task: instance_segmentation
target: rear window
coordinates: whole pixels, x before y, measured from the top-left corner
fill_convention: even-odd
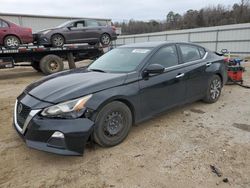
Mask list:
[[[93,20],[87,20],[87,26],[90,27],[95,27],[99,26],[99,23],[97,21]]]
[[[201,59],[201,57],[198,47],[192,45],[188,45],[184,44],[186,45],[179,45],[180,47],[181,52],[183,61],[184,61],[184,63],[197,60],[200,59]]]

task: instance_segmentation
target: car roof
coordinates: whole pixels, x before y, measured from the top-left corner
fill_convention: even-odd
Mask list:
[[[199,46],[199,45],[192,43],[187,42],[175,41],[160,41],[156,42],[149,42],[135,43],[124,45],[119,47],[122,48],[139,48],[137,47],[142,48],[154,48],[163,46],[167,44],[174,44],[178,43],[187,44]]]

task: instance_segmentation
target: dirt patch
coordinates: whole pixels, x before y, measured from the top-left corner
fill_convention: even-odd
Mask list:
[[[12,127],[12,115],[15,99],[27,85],[43,76],[30,68],[20,68],[0,71],[0,187],[91,187],[96,188],[116,187],[120,188],[133,187],[159,188],[166,187],[208,187],[250,187],[250,134],[248,130],[250,119],[250,90],[245,89],[238,86],[225,86],[219,101],[214,104],[207,104],[198,102],[174,109],[153,119],[133,127],[127,139],[120,145],[110,148],[102,148],[97,146],[95,149],[87,148],[83,157],[65,157],[39,151],[28,148]],[[249,67],[247,67],[248,72],[244,74],[245,83],[250,85],[250,78]],[[220,177],[211,170],[211,164],[221,171]]]

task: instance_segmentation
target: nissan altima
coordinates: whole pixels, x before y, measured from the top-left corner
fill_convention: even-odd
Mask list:
[[[190,43],[174,42],[152,42],[127,45],[114,49],[102,56],[87,67],[57,73],[43,78],[29,85],[17,99],[14,111],[14,127],[29,147],[49,152],[66,155],[79,155],[83,154],[85,144],[89,141],[94,141],[101,146],[106,147],[114,146],[122,142],[127,136],[132,125],[150,118],[173,107],[199,100],[202,100],[207,103],[214,103],[219,99],[223,86],[227,79],[226,69],[222,58],[214,53],[206,49],[201,46]]]

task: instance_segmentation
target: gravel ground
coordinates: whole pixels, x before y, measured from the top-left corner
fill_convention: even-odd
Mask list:
[[[97,146],[93,148],[87,148],[83,157],[65,157],[39,151],[28,148],[12,127],[12,113],[15,99],[28,84],[44,76],[30,68],[22,67],[8,70],[0,70],[0,187],[94,187],[116,187],[120,188],[135,187],[172,187],[201,187],[205,188],[218,187],[250,187],[250,90],[230,85],[224,87],[222,95],[218,102],[210,105],[198,102],[174,109],[150,120],[133,127],[127,139],[120,145],[110,148],[102,148]],[[250,84],[250,73],[246,71],[245,76],[246,83]],[[215,170],[219,174],[212,172],[211,165],[216,168]],[[246,67],[250,72],[250,66]]]

